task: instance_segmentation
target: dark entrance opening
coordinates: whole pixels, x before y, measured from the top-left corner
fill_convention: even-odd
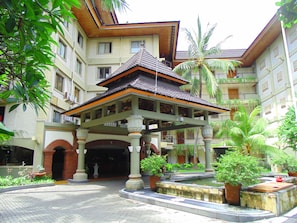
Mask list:
[[[130,172],[130,155],[128,149],[124,148],[93,148],[87,150],[86,157],[86,161],[85,161],[87,168],[88,178],[102,178],[111,177],[128,176]],[[98,176],[94,175],[96,172],[95,168],[98,168],[98,172]],[[96,165],[97,162],[98,167]]]
[[[61,180],[63,179],[64,165],[65,149],[61,147],[58,147],[54,149],[55,151],[54,156],[53,154],[52,171],[52,178],[55,180]]]

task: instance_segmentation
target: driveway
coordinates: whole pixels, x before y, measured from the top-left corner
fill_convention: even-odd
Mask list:
[[[0,193],[0,223],[16,223],[20,222],[41,223],[99,223],[165,223],[195,222],[206,223],[210,222],[215,223],[223,223],[224,221],[201,216],[181,211],[165,208],[123,198],[119,196],[119,190],[125,187],[125,180],[112,180],[108,181],[104,181],[90,182],[86,184],[66,184],[28,189],[17,190],[8,192]],[[277,223],[284,222],[278,219]],[[265,221],[268,222],[275,222],[273,221]]]

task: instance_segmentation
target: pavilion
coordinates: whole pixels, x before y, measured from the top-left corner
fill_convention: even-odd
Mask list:
[[[128,146],[130,153],[130,172],[129,179],[126,183],[126,189],[135,190],[143,189],[144,185],[140,172],[140,151],[150,149],[150,133],[157,132],[197,127],[202,127],[202,134],[205,145],[205,159],[206,171],[211,171],[211,150],[212,130],[208,119],[209,115],[219,114],[230,110],[217,106],[180,89],[180,86],[187,84],[189,82],[175,73],[167,66],[151,55],[146,49],[142,48],[124,64],[109,77],[96,85],[108,88],[105,92],[78,106],[63,113],[69,116],[80,117],[81,121],[80,128],[77,129],[77,135],[79,151],[77,170],[73,177],[73,181],[83,181],[88,179],[84,167],[84,150],[87,136],[89,132],[122,135],[127,135],[130,139],[130,146]],[[145,147],[140,145],[140,138],[144,139]]]

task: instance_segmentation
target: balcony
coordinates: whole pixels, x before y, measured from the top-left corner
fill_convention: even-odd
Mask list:
[[[253,85],[257,83],[257,78],[253,77],[237,77],[237,76],[233,78],[221,78],[217,79],[218,84],[229,84],[227,85],[231,84],[234,85],[234,84],[238,85],[245,84],[249,84]]]
[[[218,105],[229,108],[236,107],[240,105],[248,105],[252,107],[255,107],[259,105],[260,104],[260,100],[257,98],[253,98],[249,99],[234,99],[222,100],[222,102],[218,104]]]

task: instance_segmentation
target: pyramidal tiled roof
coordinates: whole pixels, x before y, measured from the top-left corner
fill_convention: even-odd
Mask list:
[[[172,69],[161,62],[155,57],[152,56],[146,49],[142,48],[126,62],[114,72],[112,74],[110,77],[97,84],[97,85],[101,86],[105,86],[109,84],[111,80],[120,75],[134,68],[139,67],[143,68],[149,71],[150,71],[151,74],[155,75],[155,73],[162,74],[163,74],[165,78],[170,78],[171,80],[175,80],[180,83],[185,84],[189,82],[172,71]]]

